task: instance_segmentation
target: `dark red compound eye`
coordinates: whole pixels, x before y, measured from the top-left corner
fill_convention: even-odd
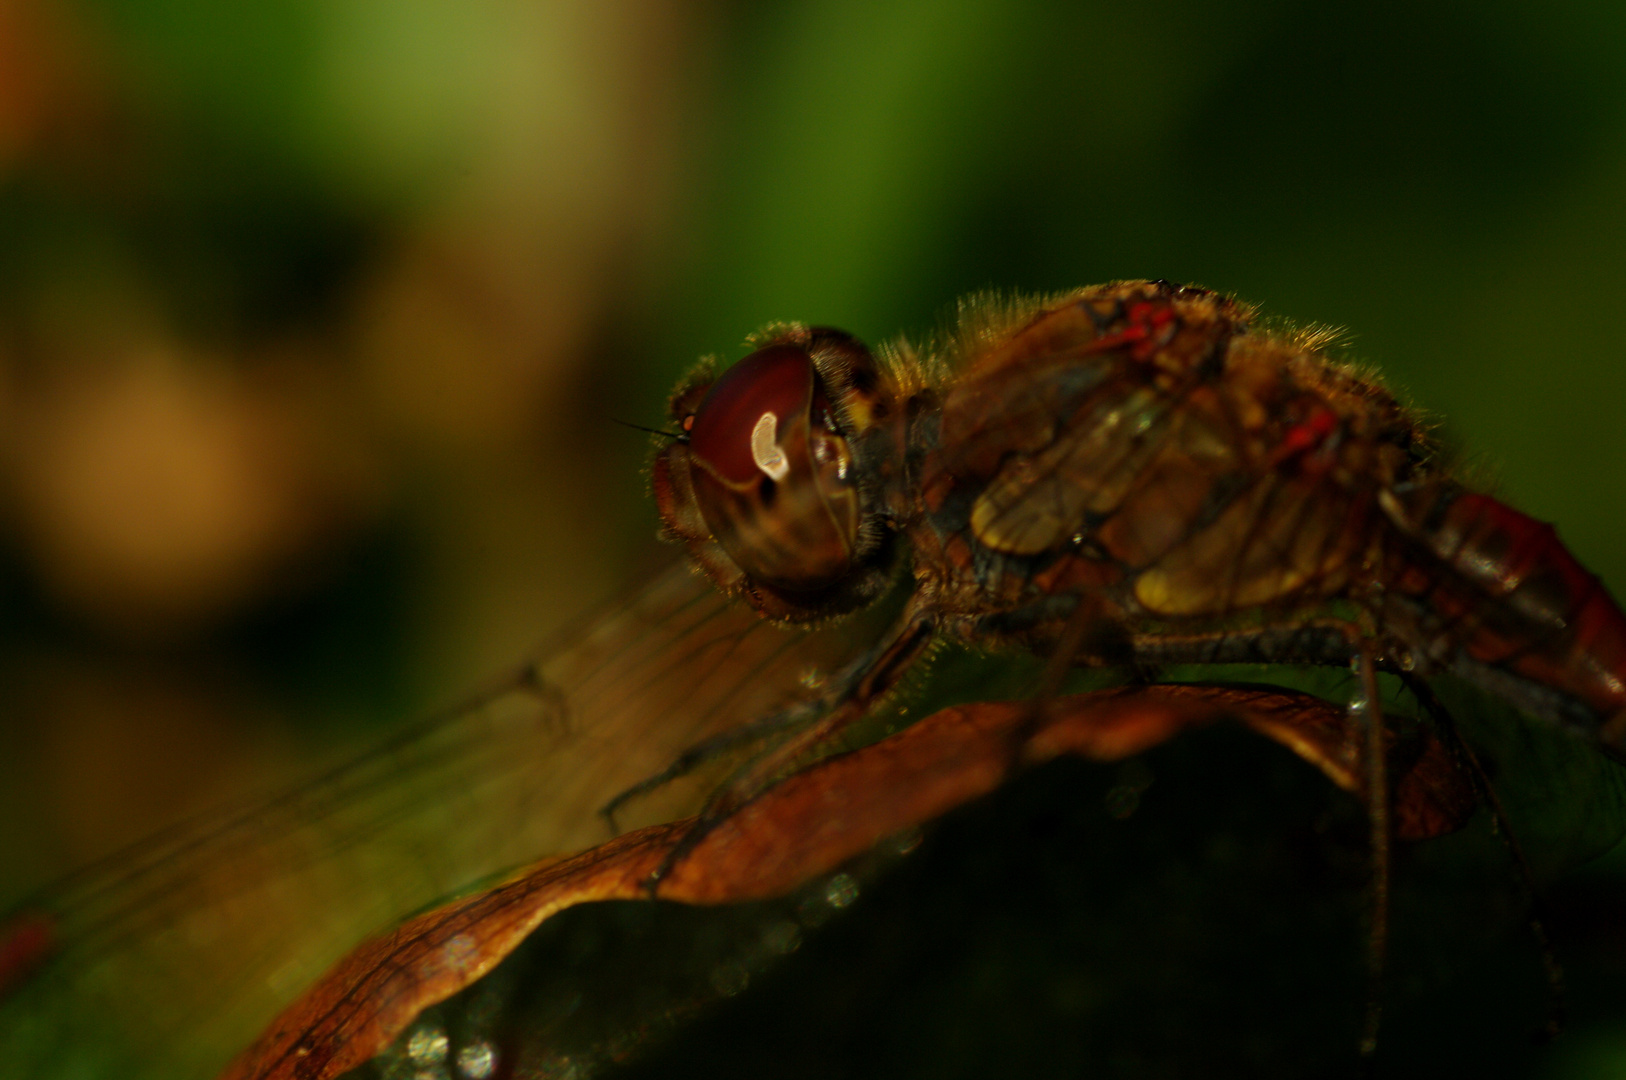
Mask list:
[[[830,405],[807,349],[791,344],[777,344],[757,351],[726,372],[711,388],[695,411],[689,430],[688,456],[695,499],[708,529],[738,567],[760,583],[788,592],[811,593],[836,583],[852,570],[860,520],[857,494],[849,481],[846,442],[832,427]]]
[[[811,359],[803,349],[792,345],[780,345],[758,350],[727,371],[709,391],[699,407],[689,430],[691,454],[705,462],[715,475],[729,485],[754,483],[780,469],[773,465],[767,442],[778,443],[778,430],[808,412],[813,391],[814,374]],[[762,467],[764,457],[770,461],[769,470]]]

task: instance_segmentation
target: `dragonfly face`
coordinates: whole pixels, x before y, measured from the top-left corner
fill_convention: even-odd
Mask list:
[[[890,530],[882,503],[885,458],[894,445],[894,409],[869,351],[848,334],[828,329],[785,328],[761,343],[758,349],[713,382],[705,369],[678,389],[671,403],[672,417],[684,434],[656,456],[653,473],[656,496],[668,537],[686,542],[692,556],[726,594],[741,596],[767,617],[794,622],[847,610],[873,599],[887,582]]]

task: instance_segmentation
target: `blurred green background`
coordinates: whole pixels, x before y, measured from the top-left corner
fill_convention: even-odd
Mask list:
[[[735,355],[746,332],[776,318],[838,324],[871,339],[932,328],[958,294],[980,288],[1051,290],[1115,278],[1164,277],[1237,293],[1275,315],[1350,328],[1349,345],[1463,445],[1508,501],[1558,525],[1570,548],[1619,593],[1626,589],[1626,366],[1618,325],[1626,313],[1626,13],[1619,4],[1410,3],[1166,2],[1138,5],[999,0],[932,3],[435,0],[84,0],[0,2],[0,664],[0,901],[187,813],[292,773],[304,755],[418,713],[501,665],[624,581],[653,545],[640,468],[645,440],[610,421],[659,422],[666,389],[700,353]],[[1583,1033],[1572,1045],[1626,1049],[1625,1027]]]

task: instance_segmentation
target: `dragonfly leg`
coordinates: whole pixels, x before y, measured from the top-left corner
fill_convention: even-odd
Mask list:
[[[1256,629],[1228,629],[1182,634],[1134,635],[1127,644],[1134,661],[1151,666],[1193,664],[1273,663],[1349,667],[1353,649],[1358,648],[1351,638],[1359,633],[1350,623],[1330,618],[1312,618],[1299,621],[1287,621]]]
[[[895,628],[875,649],[849,667],[825,696],[807,706],[797,717],[806,726],[763,750],[744,763],[710,796],[691,828],[651,874],[646,884],[650,896],[655,896],[661,881],[719,824],[782,779],[814,749],[868,713],[899,682],[915,661],[927,651],[937,636],[937,620],[922,611],[907,611]]]
[[[1386,734],[1377,675],[1384,662],[1379,661],[1371,635],[1358,624],[1332,618],[1311,618],[1300,621],[1289,621],[1251,631],[1223,630],[1175,636],[1162,635],[1131,639],[1136,658],[1149,663],[1287,663],[1349,666],[1360,684],[1349,708],[1362,734],[1362,769],[1365,775],[1371,848],[1371,902],[1367,960],[1368,983],[1359,1049],[1364,1060],[1375,1053],[1382,1008],[1382,987],[1387,955],[1391,832]]]
[[[802,702],[719,733],[688,747],[666,768],[618,793],[598,811],[615,835],[621,833],[615,816],[625,804],[683,777],[738,748],[808,723],[820,711],[817,702]]]
[[[1021,721],[1012,727],[1007,740],[1006,773],[1014,773],[1021,763],[1023,752],[1033,735],[1048,719],[1046,712],[1049,703],[1057,699],[1072,669],[1080,663],[1134,664],[1115,643],[1107,648],[1101,648],[1102,628],[1108,624],[1101,618],[1099,606],[1081,598],[1067,614],[1060,633],[1054,642],[1033,692],[1026,702]]]
[[[1368,1059],[1375,1053],[1382,1009],[1382,988],[1388,940],[1390,857],[1389,785],[1387,779],[1387,751],[1376,660],[1368,645],[1364,644],[1351,663],[1360,681],[1359,696],[1351,703],[1350,710],[1359,712],[1363,734],[1364,765],[1366,774],[1371,845],[1372,873],[1370,924],[1368,943],[1368,988],[1360,1045],[1361,1056]]]
[[[1555,1038],[1565,1026],[1567,996],[1563,971],[1546,926],[1540,896],[1527,860],[1493,784],[1481,761],[1461,735],[1455,720],[1426,681],[1411,673],[1401,672],[1400,678],[1438,727],[1441,735],[1455,758],[1465,769],[1481,802],[1490,810],[1495,831],[1506,850],[1530,902],[1529,926],[1540,950],[1549,990],[1549,1010],[1547,1019],[1539,1033],[1543,1040]]]
[[[1381,1021],[1383,978],[1386,964],[1391,866],[1391,823],[1386,736],[1377,674],[1384,669],[1406,678],[1405,670],[1378,657],[1371,636],[1362,626],[1332,618],[1313,618],[1295,622],[1286,622],[1252,631],[1225,630],[1177,636],[1163,635],[1132,640],[1136,658],[1149,663],[1285,663],[1349,666],[1360,682],[1350,707],[1362,734],[1362,767],[1365,774],[1371,845],[1371,888],[1367,962],[1368,984],[1360,1042],[1361,1056],[1368,1060],[1374,1055]]]
[[[1135,665],[1136,660],[1128,651],[1118,623],[1103,616],[1100,605],[1083,597],[1069,613],[1042,671],[1032,699],[1040,703],[1058,695],[1073,667],[1082,662],[1112,665]]]

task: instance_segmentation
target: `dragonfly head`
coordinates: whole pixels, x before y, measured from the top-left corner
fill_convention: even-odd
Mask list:
[[[718,376],[707,364],[681,384],[671,403],[671,418],[684,435],[658,451],[653,468],[655,493],[667,537],[684,542],[699,565],[726,591],[741,595],[770,618],[801,621],[852,609],[873,598],[886,585],[886,530],[877,511],[876,474],[863,449],[879,441],[865,438],[891,415],[884,384],[869,350],[850,335],[830,328],[778,327],[751,354]]]

